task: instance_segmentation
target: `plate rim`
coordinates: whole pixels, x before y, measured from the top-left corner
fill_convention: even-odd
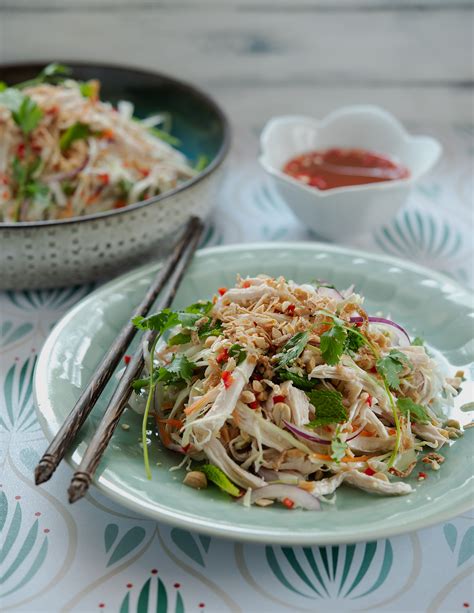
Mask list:
[[[300,534],[291,534],[291,527],[285,532],[272,532],[270,527],[254,529],[247,527],[217,525],[204,518],[190,517],[180,511],[178,515],[172,510],[137,501],[122,492],[103,475],[92,480],[92,485],[107,497],[139,514],[174,527],[182,528],[219,538],[243,542],[282,545],[336,545],[349,544],[391,537],[412,532],[429,527],[465,513],[474,507],[473,496],[466,495],[465,499],[457,500],[457,506],[435,511],[428,517],[411,519],[400,526],[364,531],[358,530],[357,534],[343,534],[339,535],[306,533]],[[249,250],[280,249],[325,251],[375,260],[410,270],[446,284],[474,299],[474,291],[442,273],[397,257],[315,241],[293,242],[261,242],[216,246],[199,249],[194,256],[199,258],[221,253],[238,252]],[[163,264],[161,260],[140,267],[117,277],[105,283],[83,298],[64,314],[53,328],[42,346],[34,372],[34,398],[36,414],[44,435],[49,443],[56,433],[49,429],[46,413],[54,413],[40,381],[45,380],[50,353],[63,329],[89,302],[93,302],[98,294],[108,291],[112,286],[149,273]],[[76,469],[79,464],[68,454],[64,459],[71,468]]]

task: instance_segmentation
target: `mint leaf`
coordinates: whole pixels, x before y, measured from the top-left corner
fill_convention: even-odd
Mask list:
[[[202,472],[206,475],[207,479],[217,485],[220,489],[229,494],[236,497],[240,495],[240,490],[233,484],[222,470],[218,467],[209,463],[204,465],[200,466],[196,469]]]
[[[347,331],[342,325],[334,321],[331,328],[322,334],[320,338],[320,348],[323,359],[329,365],[337,365],[344,351],[347,337]]]
[[[331,457],[335,462],[339,463],[344,457],[348,446],[346,442],[341,440],[339,429],[336,432],[336,433],[331,442]]]
[[[313,428],[324,425],[347,422],[347,412],[342,403],[342,395],[339,391],[325,390],[316,390],[305,393],[315,409],[315,418],[306,425]]]
[[[310,379],[304,375],[300,375],[291,371],[284,369],[277,371],[277,376],[279,377],[279,381],[292,381],[294,386],[305,391],[310,391],[314,389],[318,383],[318,379]]]
[[[309,338],[309,331],[297,333],[290,338],[283,347],[281,353],[277,357],[278,368],[289,366],[299,357],[305,348]]]
[[[431,422],[425,408],[421,405],[416,403],[409,398],[399,398],[397,401],[397,406],[401,414],[405,415],[405,416],[409,413],[411,421],[424,424]]]
[[[70,148],[70,147],[74,141],[86,139],[91,133],[91,131],[88,125],[81,122],[76,122],[71,126],[64,131],[60,138],[59,142],[61,150],[65,151]]]
[[[237,365],[241,364],[246,358],[247,357],[247,353],[244,348],[240,345],[236,343],[231,346],[228,352],[228,353],[230,357],[234,357],[236,360]]]
[[[376,365],[377,372],[384,378],[391,389],[398,390],[400,386],[400,380],[399,375],[407,365],[409,366],[412,364],[404,354],[397,350],[392,350],[388,355],[378,359]]]

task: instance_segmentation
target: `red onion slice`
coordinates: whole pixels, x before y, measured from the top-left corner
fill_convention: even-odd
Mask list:
[[[295,435],[310,441],[321,444],[326,445],[331,445],[331,439],[324,439],[319,437],[305,429],[303,429],[288,422],[283,420],[286,427]],[[357,437],[361,433],[365,426],[365,422],[357,431],[353,433],[344,440],[349,441]]]
[[[396,329],[400,334],[398,334],[399,340],[403,339],[409,346],[411,342],[409,336],[405,329],[395,322],[391,320],[380,317],[368,317],[368,321],[371,323],[375,323],[390,326]],[[360,317],[351,317],[350,319],[351,323],[364,323],[364,318]]]
[[[60,182],[71,179],[75,177],[85,168],[88,163],[89,157],[87,154],[84,160],[79,167],[67,172],[58,173],[53,175],[50,175],[44,178],[44,182],[48,183],[51,182]]]
[[[252,504],[261,499],[282,500],[286,498],[290,499],[295,505],[304,509],[316,511],[320,511],[320,504],[318,500],[308,492],[294,485],[278,484],[274,484],[270,485],[267,485],[252,491],[250,501]],[[241,498],[239,503],[243,504],[243,499]]]

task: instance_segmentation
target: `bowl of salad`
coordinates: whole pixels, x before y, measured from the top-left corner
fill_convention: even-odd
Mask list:
[[[223,112],[211,98],[191,85],[161,74],[116,66],[72,62],[66,65],[55,63],[45,66],[37,64],[2,66],[0,70],[0,239],[2,243],[0,288],[13,289],[56,286],[83,282],[117,273],[156,256],[166,248],[166,238],[176,232],[190,215],[207,216],[212,206],[214,193],[230,139],[229,124]]]

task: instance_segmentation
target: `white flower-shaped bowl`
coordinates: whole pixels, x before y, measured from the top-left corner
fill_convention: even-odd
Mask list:
[[[414,183],[434,166],[442,151],[441,145],[433,138],[422,136],[411,136],[394,116],[379,107],[364,105],[344,107],[331,113],[321,120],[300,116],[280,116],[269,121],[262,132],[260,141],[261,153],[259,160],[264,169],[272,176],[279,193],[298,218],[309,228],[322,237],[340,242],[353,236],[370,232],[392,218],[403,205]],[[282,169],[287,161],[293,157],[312,150],[324,150],[332,147],[357,148],[387,155],[409,169],[411,175],[405,179],[323,190],[308,186],[284,173]]]

